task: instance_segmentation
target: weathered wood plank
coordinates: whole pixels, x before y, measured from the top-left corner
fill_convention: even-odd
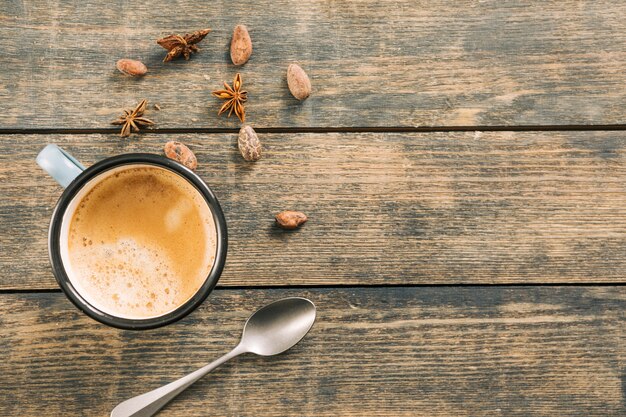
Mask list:
[[[57,288],[47,262],[46,236],[50,213],[62,190],[33,163],[36,153],[51,139],[67,149],[88,165],[105,157],[132,151],[159,152],[164,142],[175,138],[189,144],[199,157],[199,174],[213,187],[224,208],[229,225],[230,249],[221,285],[394,284],[625,282],[626,276],[626,137],[622,132],[476,133],[376,134],[261,134],[265,149],[264,158],[256,164],[245,163],[236,150],[236,135],[146,135],[122,141],[116,135],[18,135],[0,136],[5,150],[0,157],[0,288]],[[273,216],[285,208],[305,211],[311,219],[300,231],[286,232],[274,227]]]
[[[233,27],[240,22],[249,26],[255,49],[250,62],[240,69],[250,96],[247,120],[258,127],[365,126],[551,125],[624,123],[626,100],[626,2],[568,0],[535,2],[487,1],[395,1],[321,2],[312,0],[244,1],[129,2],[117,0],[106,3],[93,0],[3,1],[0,5],[0,49],[2,53],[0,83],[0,128],[103,128],[125,108],[144,97],[161,104],[163,111],[151,113],[161,127],[234,127],[238,121],[216,117],[218,103],[209,92],[232,78],[237,70],[229,61],[228,47]],[[202,51],[189,62],[161,63],[164,53],[154,40],[173,31],[195,30],[208,26],[214,30],[201,45]],[[302,104],[290,97],[284,80],[288,63],[299,61],[313,79],[314,93]],[[124,77],[115,70],[115,60],[126,57],[141,58],[150,68],[149,74],[141,81]]]
[[[4,383],[0,385],[0,415],[40,416],[106,415],[116,403],[182,376],[220,355],[236,344],[245,318],[252,311],[270,301],[289,295],[305,295],[318,305],[318,319],[309,335],[294,349],[276,358],[242,357],[222,367],[184,393],[163,412],[163,416],[197,416],[216,415],[239,416],[471,416],[482,415],[532,416],[618,416],[626,413],[623,391],[626,380],[626,320],[626,291],[624,287],[428,288],[394,288],[296,291],[280,290],[217,291],[200,309],[181,322],[163,329],[139,333],[115,330],[91,321],[71,306],[61,293],[0,295],[0,369]]]

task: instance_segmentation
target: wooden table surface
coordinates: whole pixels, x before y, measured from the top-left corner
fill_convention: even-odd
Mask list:
[[[274,358],[240,357],[196,384],[161,412],[165,416],[557,416],[624,416],[626,408],[626,3],[611,1],[410,1],[186,1],[4,0],[0,6],[0,416],[105,416],[121,400],[164,384],[208,362],[235,345],[247,314],[268,302],[289,295],[309,296],[318,306],[318,319],[307,339],[286,354]],[[108,156],[135,151],[159,153],[167,140],[181,140],[199,156],[198,172],[219,197],[228,221],[230,244],[226,268],[217,289],[198,310],[176,324],[145,332],[120,331],[94,322],[74,308],[57,286],[48,263],[46,241],[50,214],[62,190],[33,161],[45,143],[58,143],[88,165]],[[216,116],[220,103],[209,93],[240,71],[249,94],[247,121],[258,130],[266,154],[255,164],[244,163],[235,147],[239,121]],[[158,124],[151,131],[122,140],[108,122],[143,98],[162,107],[146,114]],[[154,41],[161,36],[212,27],[193,59],[162,64],[164,52]],[[228,49],[233,26],[247,24],[255,47],[251,60],[240,69],[230,64]],[[296,61],[310,74],[314,91],[307,101],[297,102],[286,88],[286,67]],[[288,208],[305,211],[311,219],[301,230],[287,233],[273,226],[273,214]],[[114,68],[117,58],[140,58],[150,69],[142,79],[127,78]]]

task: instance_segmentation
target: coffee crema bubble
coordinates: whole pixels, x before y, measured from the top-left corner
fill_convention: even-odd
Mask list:
[[[94,307],[117,317],[133,319],[143,319],[162,316],[182,305],[198,291],[211,271],[216,255],[216,228],[210,208],[198,190],[183,177],[163,168],[144,166],[125,168],[105,177],[83,196],[72,215],[68,232],[66,268],[70,279],[76,288]]]

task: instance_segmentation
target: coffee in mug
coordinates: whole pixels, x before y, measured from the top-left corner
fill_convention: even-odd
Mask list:
[[[211,211],[201,194],[185,179],[166,169],[148,165],[142,166],[130,165],[116,168],[97,178],[96,185],[85,187],[75,200],[74,207],[69,207],[67,224],[61,232],[62,257],[70,280],[74,286],[92,305],[115,316],[134,319],[142,319],[164,315],[182,305],[198,291],[213,266],[216,250],[216,231]]]

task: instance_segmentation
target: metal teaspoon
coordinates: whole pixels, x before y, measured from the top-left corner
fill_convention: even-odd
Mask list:
[[[250,316],[245,325],[240,343],[233,350],[211,363],[169,384],[144,394],[132,398],[121,403],[112,410],[111,417],[151,417],[170,401],[187,388],[213,370],[227,361],[243,353],[252,353],[263,356],[271,356],[284,352],[300,341],[307,333],[313,325],[316,315],[315,305],[309,300],[304,298],[294,297],[279,300],[263,307]]]

